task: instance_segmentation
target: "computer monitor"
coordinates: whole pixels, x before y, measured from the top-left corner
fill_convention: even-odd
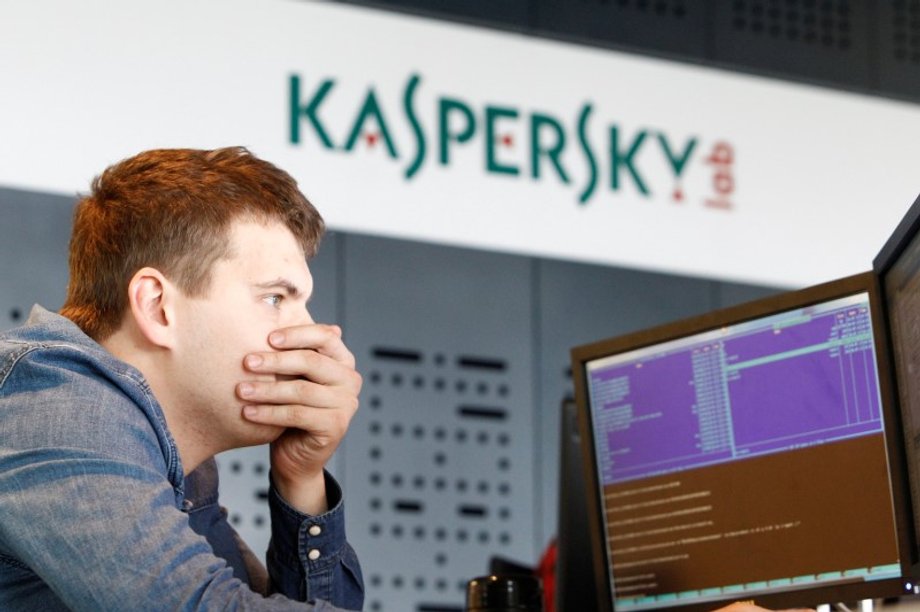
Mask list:
[[[597,589],[594,578],[594,572],[590,553],[591,539],[588,523],[588,498],[584,479],[582,442],[574,398],[567,398],[562,401],[560,419],[560,448],[559,497],[557,527],[557,549],[555,579],[555,611],[560,612],[587,612],[592,610]]]
[[[873,262],[873,268],[879,279],[889,335],[889,344],[898,404],[903,424],[911,493],[914,508],[920,508],[920,197],[913,204]],[[920,516],[915,512],[915,532],[920,534]]]
[[[573,372],[583,440],[599,610],[633,611],[654,609],[709,610],[737,600],[752,600],[767,607],[812,606],[825,603],[894,596],[913,591],[916,553],[900,423],[893,399],[879,286],[875,274],[866,273],[573,349]]]

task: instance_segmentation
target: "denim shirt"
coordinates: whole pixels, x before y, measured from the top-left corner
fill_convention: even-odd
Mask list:
[[[331,476],[326,477],[330,511],[318,516],[307,516],[290,507],[271,486],[268,498],[273,532],[265,570],[237,537],[218,504],[216,469],[211,460],[185,478],[174,440],[167,429],[164,414],[140,372],[112,356],[67,319],[36,307],[26,325],[0,336],[0,610],[181,610],[212,609],[332,611],[343,608],[361,609],[364,588],[356,555],[345,539],[341,489]],[[259,591],[275,593],[266,598]]]

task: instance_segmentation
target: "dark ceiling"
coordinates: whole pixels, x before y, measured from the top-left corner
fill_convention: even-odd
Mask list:
[[[874,95],[920,102],[920,0],[480,0],[339,0],[347,3],[514,31],[530,35],[655,56]]]

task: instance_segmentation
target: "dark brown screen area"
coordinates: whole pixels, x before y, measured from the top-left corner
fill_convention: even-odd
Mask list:
[[[632,598],[755,583],[779,587],[821,578],[827,580],[840,572],[840,580],[863,579],[859,571],[899,563],[883,434],[873,434],[846,440],[622,483],[605,487],[605,519],[617,598]]]

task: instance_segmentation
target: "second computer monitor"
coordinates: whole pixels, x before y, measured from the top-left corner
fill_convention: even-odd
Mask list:
[[[711,609],[732,601],[752,599],[767,606],[794,606],[894,595],[908,590],[913,556],[901,432],[891,399],[878,288],[875,276],[868,273],[573,350],[577,397],[587,437],[588,475],[603,610]]]

